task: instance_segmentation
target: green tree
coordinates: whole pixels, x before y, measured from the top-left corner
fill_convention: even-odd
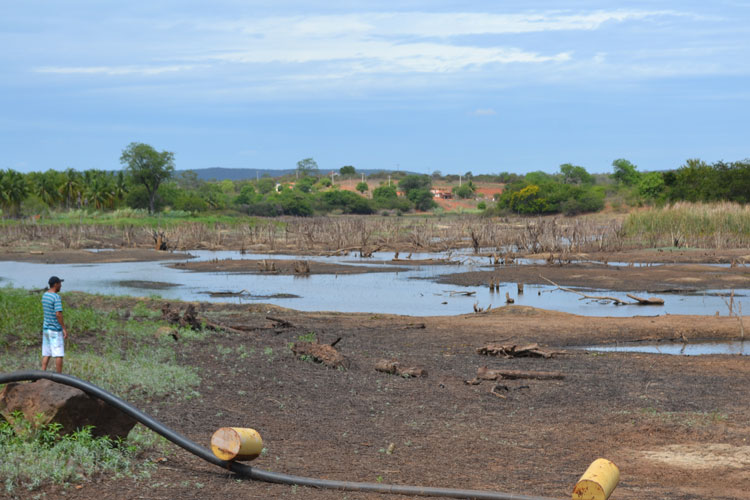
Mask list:
[[[148,195],[149,205],[149,214],[154,212],[155,200],[159,186],[162,182],[169,179],[174,171],[174,153],[166,151],[157,152],[152,146],[142,143],[133,142],[124,149],[120,158],[120,162],[127,167],[134,183],[144,186]]]
[[[356,171],[354,166],[347,165],[340,168],[339,171],[342,176],[352,176],[356,174]]]
[[[298,177],[304,177],[310,175],[317,175],[319,170],[316,161],[312,158],[307,158],[297,162],[297,170]]]
[[[123,201],[127,195],[129,191],[128,179],[123,171],[118,171],[114,177],[112,187],[113,201],[119,204],[119,203]]]
[[[311,177],[304,177],[295,183],[294,188],[304,193],[310,193],[313,189],[315,183],[315,179]]]
[[[647,172],[642,175],[638,184],[638,192],[640,196],[648,200],[656,200],[661,198],[664,193],[665,187],[664,176],[659,172]]]
[[[106,173],[98,170],[90,170],[85,172],[89,177],[85,185],[84,195],[86,200],[97,209],[102,209],[106,207],[111,206],[114,198],[113,187]]]
[[[80,198],[82,186],[81,181],[81,174],[73,169],[68,167],[63,173],[62,178],[58,187],[58,191],[65,200],[67,208],[71,208],[73,201],[80,207]]]
[[[12,216],[17,216],[20,211],[20,207],[23,200],[29,195],[29,188],[26,177],[22,174],[16,171],[10,169],[4,172],[0,171],[0,201],[4,210],[8,210]]]
[[[618,183],[628,186],[632,186],[637,184],[640,175],[637,171],[637,167],[629,161],[625,159],[617,159],[612,162],[614,169],[613,176]]]
[[[380,202],[388,200],[394,200],[398,198],[396,187],[384,185],[378,187],[373,190],[373,199]]]
[[[258,191],[262,194],[267,194],[271,192],[275,189],[276,184],[274,180],[270,178],[263,178],[257,181],[257,187]]]
[[[416,210],[427,211],[437,206],[436,202],[433,199],[433,193],[428,188],[411,189],[406,197],[415,205]]]
[[[466,199],[473,198],[475,191],[475,187],[473,183],[469,181],[470,182],[464,183],[460,186],[454,186],[452,189],[453,194],[458,198],[462,199]]]
[[[592,175],[588,173],[584,167],[574,165],[567,163],[560,165],[560,171],[563,176],[563,182],[567,184],[582,185],[589,185],[594,183],[594,179]]]
[[[362,181],[358,183],[357,184],[355,188],[356,190],[363,194],[369,190],[369,187],[367,183],[363,181]]]
[[[60,199],[59,187],[61,174],[53,170],[49,170],[43,173],[36,172],[29,175],[33,194],[34,194],[49,207],[53,207]]]
[[[404,192],[407,197],[409,197],[409,193],[414,190],[425,189],[429,190],[431,183],[431,178],[426,175],[419,175],[413,174],[405,177],[399,181],[398,186],[400,190]]]

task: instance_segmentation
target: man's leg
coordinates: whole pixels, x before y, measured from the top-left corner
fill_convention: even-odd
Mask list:
[[[63,361],[63,357],[56,357],[55,359],[56,369],[57,373],[62,373]]]
[[[46,371],[50,357],[51,356],[43,356],[42,359],[42,365],[41,367],[42,371]]]

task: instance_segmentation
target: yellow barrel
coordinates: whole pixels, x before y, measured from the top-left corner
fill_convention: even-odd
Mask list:
[[[572,500],[607,500],[619,482],[620,473],[616,465],[612,462],[603,458],[599,458],[593,462],[579,480],[574,489],[572,495]]]
[[[211,442],[211,448],[215,456],[223,460],[228,460],[247,461],[255,459],[260,455],[263,448],[262,439],[258,432],[250,428],[239,428],[225,427],[219,429],[212,435]]]

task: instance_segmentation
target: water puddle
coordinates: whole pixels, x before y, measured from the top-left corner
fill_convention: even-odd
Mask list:
[[[581,300],[578,295],[556,289],[552,286],[526,284],[524,294],[519,294],[515,283],[503,283],[494,294],[486,286],[464,287],[435,283],[436,279],[442,275],[488,268],[488,259],[454,253],[452,265],[430,263],[429,259],[445,259],[445,253],[413,253],[410,260],[421,261],[420,265],[397,266],[398,271],[359,274],[267,275],[208,272],[194,272],[166,267],[173,262],[189,262],[182,258],[169,261],[80,264],[45,264],[21,262],[0,262],[3,285],[31,289],[45,288],[49,276],[56,275],[65,279],[63,292],[72,290],[111,295],[155,296],[176,300],[242,303],[263,302],[306,311],[324,311],[386,313],[417,316],[452,315],[472,313],[475,303],[481,308],[505,306],[507,292],[516,304],[589,316],[614,317],[651,316],[668,314],[727,315],[726,290],[709,290],[691,295],[663,294],[665,306],[616,306],[591,300]],[[355,256],[306,256],[263,254],[241,254],[237,251],[190,251],[197,258],[188,260],[239,259],[312,260],[343,265],[374,266],[392,265],[393,252],[378,252],[367,260]],[[750,290],[735,290],[735,305],[746,298]],[[595,295],[611,295],[627,300],[625,293],[600,290]],[[632,290],[633,295],[649,296],[646,290]],[[750,303],[745,303],[742,309],[750,311]],[[405,260],[408,254],[399,256]]]
[[[717,354],[742,355],[750,355],[750,341],[716,341],[714,342],[684,343],[666,342],[654,343],[650,344],[646,343],[625,343],[612,346],[592,346],[581,348],[589,351],[606,352],[630,352],[647,353],[691,356]]]

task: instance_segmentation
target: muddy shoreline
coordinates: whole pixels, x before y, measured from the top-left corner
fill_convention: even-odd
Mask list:
[[[695,264],[668,264],[637,267],[615,266],[593,263],[495,266],[492,270],[475,271],[443,275],[438,281],[442,283],[463,286],[487,286],[492,282],[504,282],[549,285],[553,282],[561,286],[571,286],[589,289],[602,289],[618,291],[644,290],[650,293],[687,293],[715,289],[750,289],[750,267],[723,267]]]
[[[239,274],[279,275],[302,275],[335,274],[339,275],[358,274],[381,272],[401,272],[404,268],[384,265],[374,265],[368,266],[331,263],[303,259],[299,260],[271,259],[223,259],[216,260],[193,262],[181,262],[167,265],[168,267],[195,272],[217,272]]]
[[[260,431],[268,451],[252,465],[266,470],[333,479],[480,489],[567,498],[576,480],[594,458],[607,457],[619,466],[622,479],[612,498],[747,498],[750,439],[750,357],[722,355],[691,357],[578,351],[569,347],[629,341],[735,339],[740,335],[737,318],[689,316],[589,318],[519,306],[502,307],[487,314],[420,318],[379,314],[307,313],[273,306],[199,303],[199,314],[233,328],[233,333],[216,332],[198,346],[177,350],[179,360],[202,371],[200,399],[139,400],[138,406],[199,443],[205,443],[216,428],[227,425],[250,426]],[[88,500],[116,499],[124,490],[134,497],[204,499],[208,490],[227,498],[404,499],[409,497],[310,489],[239,480],[232,475],[178,450],[158,465],[149,480],[107,478],[66,492],[66,497]],[[313,331],[326,344],[340,338],[336,348],[352,363],[347,370],[335,370],[295,357],[287,346]],[[563,352],[551,358],[508,358],[479,355],[476,350],[487,343],[537,343]],[[505,380],[466,385],[482,366],[492,369],[562,372],[563,380]],[[126,310],[139,302],[158,311],[164,301],[132,298],[115,299],[72,293],[65,295],[70,307],[86,302],[98,308]],[[379,359],[392,359],[427,370],[427,378],[404,378],[374,371]],[[244,360],[232,354],[239,346],[251,355]],[[47,491],[53,497],[61,492],[53,487]],[[268,316],[287,322],[269,321]]]

